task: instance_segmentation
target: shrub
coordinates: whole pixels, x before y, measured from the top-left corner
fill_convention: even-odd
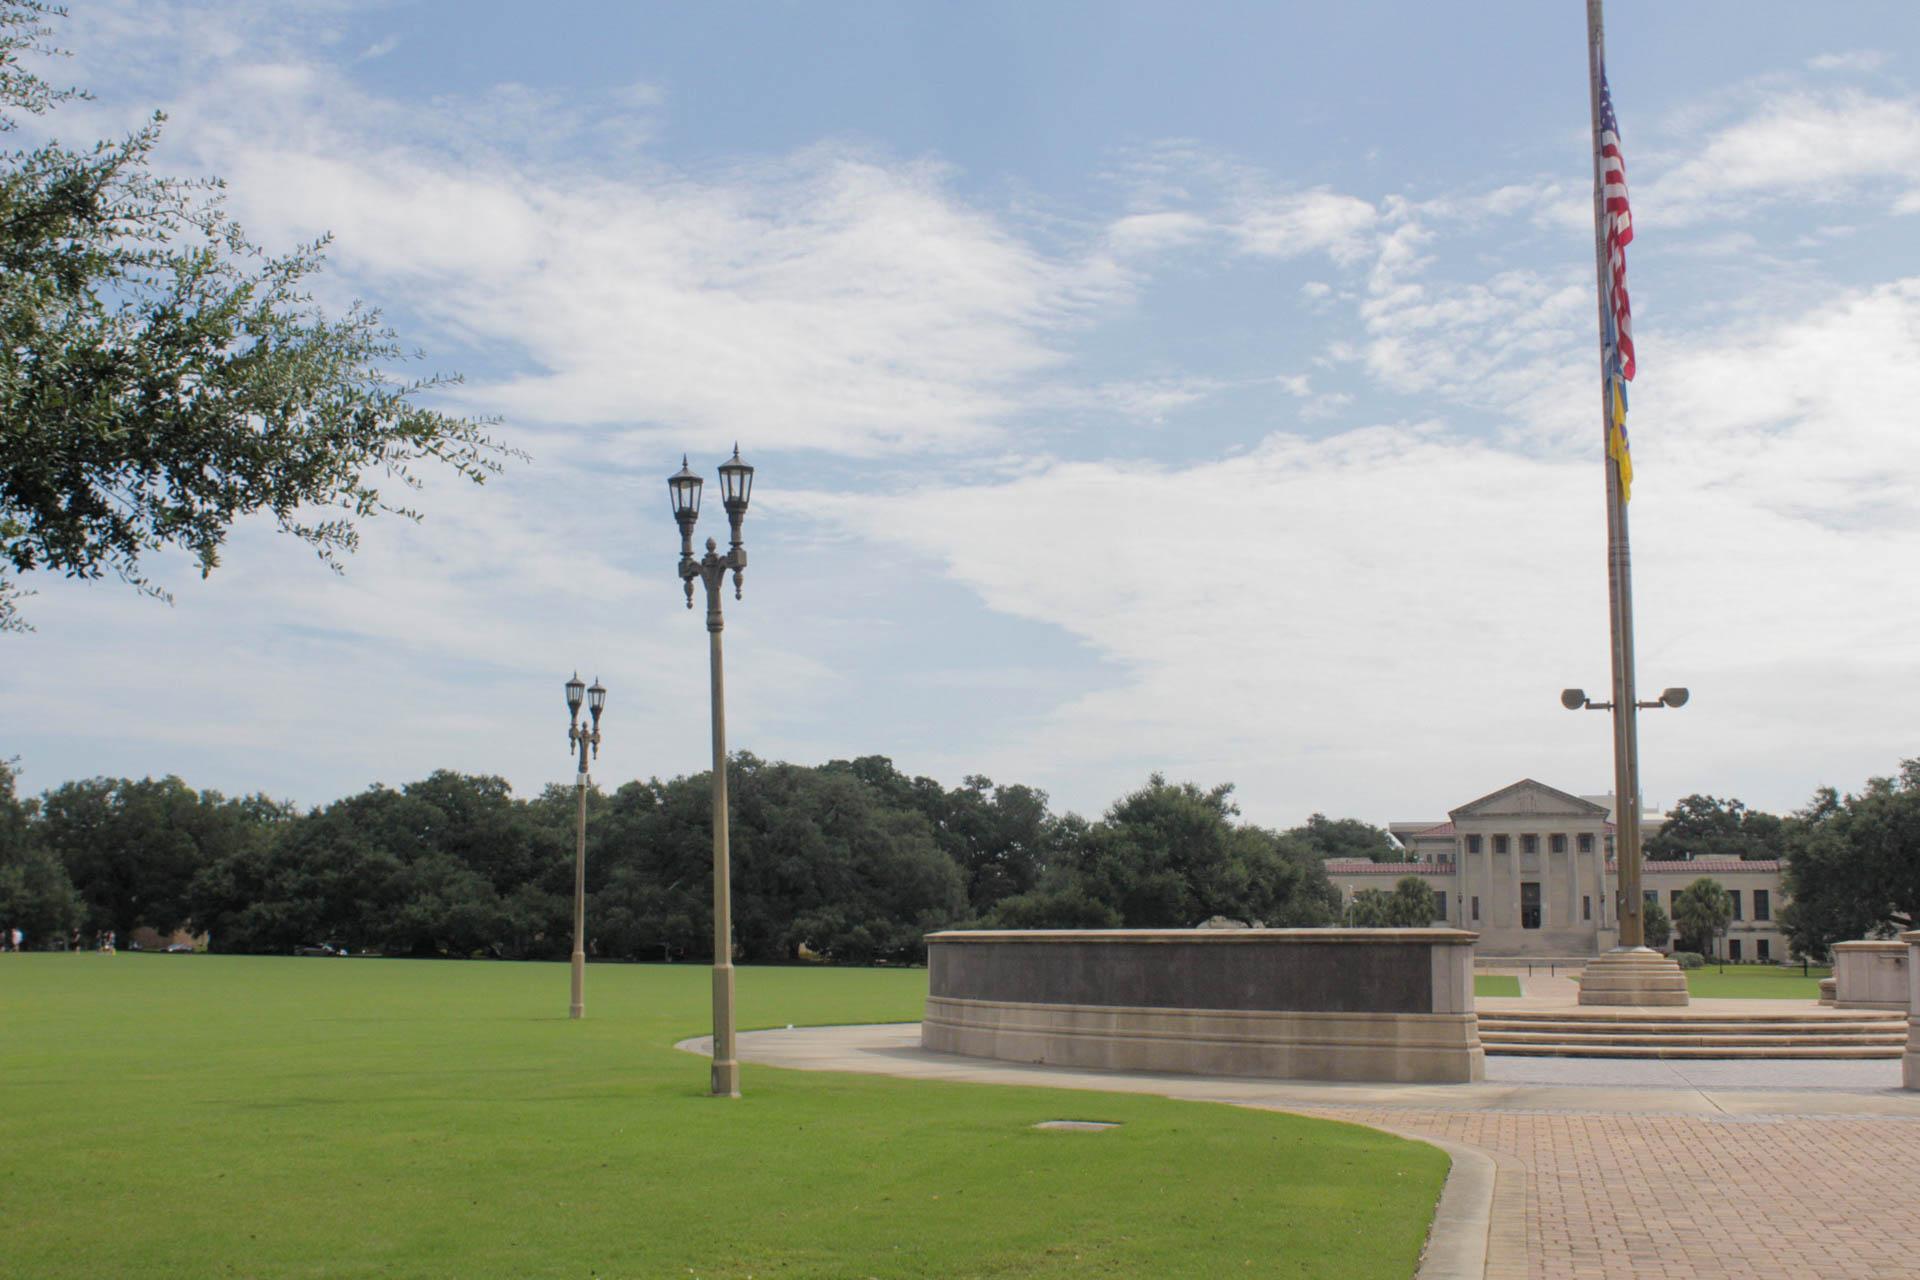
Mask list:
[[[1688,951],[1674,951],[1671,956],[1682,969],[1696,969],[1704,967],[1705,959],[1700,953]]]

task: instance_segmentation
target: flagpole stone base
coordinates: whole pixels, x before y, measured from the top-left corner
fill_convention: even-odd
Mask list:
[[[1652,1007],[1657,1006],[1686,1006],[1690,1002],[1685,974],[1672,958],[1648,948],[1614,948],[1588,963],[1581,978],[1579,1004],[1587,1005]]]

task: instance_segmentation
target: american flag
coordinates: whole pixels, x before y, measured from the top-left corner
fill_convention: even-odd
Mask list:
[[[1626,283],[1624,249],[1633,239],[1632,219],[1617,120],[1603,66],[1601,73],[1599,142],[1602,156],[1602,179],[1608,273],[1609,313],[1614,365],[1620,377],[1630,381],[1636,374],[1629,299]]]

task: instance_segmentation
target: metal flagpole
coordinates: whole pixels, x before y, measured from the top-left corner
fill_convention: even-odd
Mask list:
[[[1619,948],[1629,949],[1645,947],[1641,854],[1640,798],[1628,515],[1620,464],[1609,445],[1612,428],[1610,326],[1610,279],[1601,131],[1604,52],[1603,0],[1587,0],[1591,114],[1593,142],[1595,239],[1600,341],[1602,448],[1605,469],[1610,632],[1612,667],[1612,718],[1615,778]]]

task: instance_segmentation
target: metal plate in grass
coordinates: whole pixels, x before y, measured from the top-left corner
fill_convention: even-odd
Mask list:
[[[1119,1127],[1118,1122],[1106,1122],[1082,1120],[1069,1120],[1062,1119],[1039,1122],[1031,1127],[1044,1130],[1101,1131]]]

